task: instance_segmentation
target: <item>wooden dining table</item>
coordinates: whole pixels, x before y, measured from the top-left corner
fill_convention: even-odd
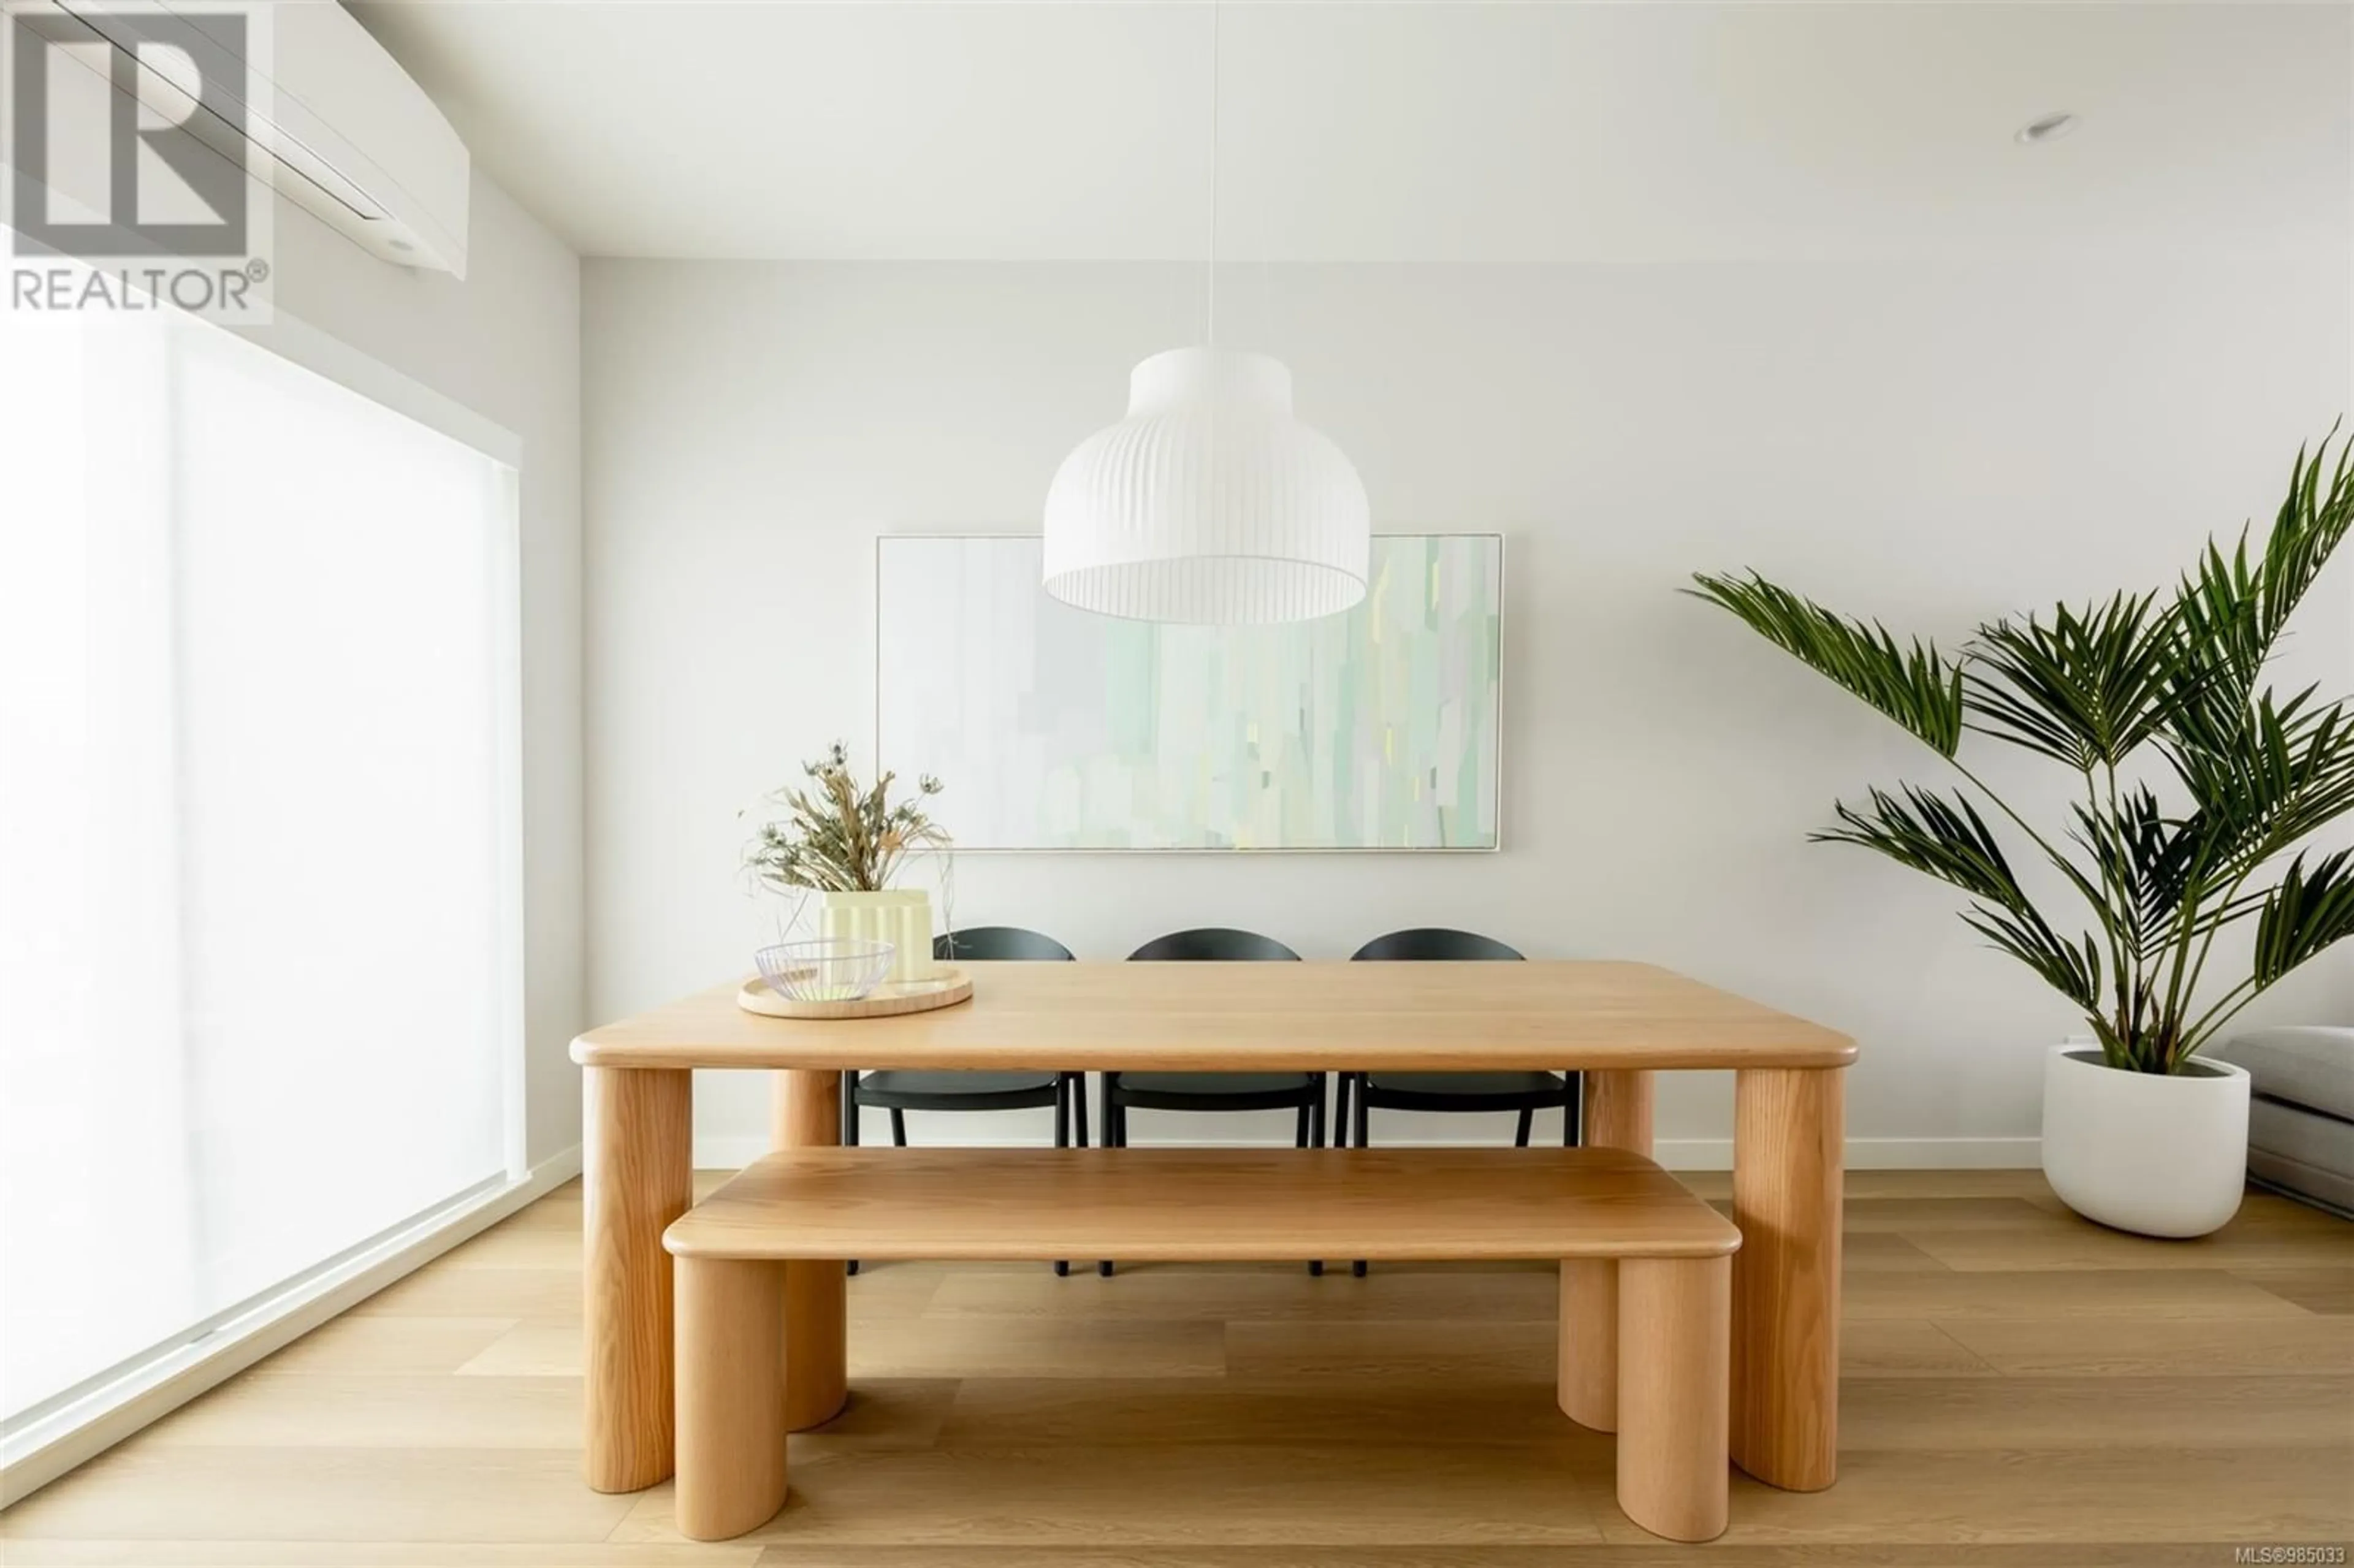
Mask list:
[[[584,1076],[586,1471],[589,1486],[605,1493],[642,1489],[672,1475],[673,1463],[673,1274],[662,1235],[692,1203],[692,1069],[759,1069],[774,1073],[774,1143],[780,1148],[837,1144],[841,1138],[841,1073],[850,1069],[1293,1072],[1547,1070],[1584,1074],[1584,1141],[1650,1154],[1656,1072],[1729,1069],[1736,1074],[1732,1214],[1744,1237],[1734,1265],[1731,1453],[1740,1468],[1776,1488],[1818,1490],[1836,1478],[1844,1074],[1856,1047],[1840,1033],[1649,964],[1543,959],[1523,963],[971,963],[972,999],[935,1012],[833,1021],[773,1019],[743,1012],[732,981],[587,1033],[571,1046]],[[839,1262],[789,1265],[784,1333],[788,1422],[796,1431],[829,1421],[845,1403],[846,1278]],[[1614,1335],[1564,1336],[1561,1386],[1615,1387]],[[1596,1286],[1593,1308],[1611,1322],[1610,1292]]]

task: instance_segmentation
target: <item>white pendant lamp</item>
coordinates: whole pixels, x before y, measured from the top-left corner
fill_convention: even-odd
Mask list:
[[[1333,442],[1293,417],[1290,372],[1272,357],[1205,346],[1171,350],[1140,362],[1131,374],[1128,418],[1083,440],[1061,464],[1049,489],[1044,514],[1044,587],[1052,597],[1078,609],[1132,620],[1201,624],[1255,624],[1308,620],[1350,609],[1365,596],[1370,556],[1370,506],[1355,468]],[[1216,9],[1213,5],[1210,337],[1214,341]]]

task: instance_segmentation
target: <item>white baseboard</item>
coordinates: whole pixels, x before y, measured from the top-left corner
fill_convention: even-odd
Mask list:
[[[1956,1169],[2032,1169],[2040,1165],[2040,1139],[2031,1138],[1849,1139],[1845,1147],[1845,1168],[1856,1170]],[[1714,1171],[1731,1170],[1733,1144],[1729,1139],[1659,1139],[1654,1153],[1661,1164],[1675,1170]],[[699,1136],[694,1142],[694,1161],[700,1170],[738,1170],[769,1150],[769,1140],[758,1136]],[[1182,1140],[1196,1147],[1288,1147],[1288,1139],[1261,1139]],[[934,1146],[973,1146],[1007,1141],[933,1137],[923,1140]],[[1423,1146],[1475,1147],[1502,1140],[1416,1139]],[[1181,1140],[1155,1139],[1155,1142],[1172,1146]]]
[[[157,1358],[9,1437],[0,1450],[0,1510],[12,1504],[580,1174],[582,1150],[576,1145],[531,1169],[521,1180],[425,1216],[355,1256],[260,1302],[194,1343]]]
[[[2040,1138],[1850,1139],[1844,1145],[1843,1168],[1850,1170],[1927,1170],[2034,1169],[2040,1165]],[[1671,1170],[1722,1171],[1733,1168],[1733,1144],[1730,1139],[1660,1139],[1655,1147],[1655,1158]]]

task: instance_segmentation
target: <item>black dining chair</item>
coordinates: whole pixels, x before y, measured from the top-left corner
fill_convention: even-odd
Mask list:
[[[1517,1112],[1516,1148],[1530,1145],[1535,1111],[1560,1107],[1564,1113],[1564,1146],[1575,1146],[1580,1139],[1580,1075],[1575,1073],[1474,1071],[1470,1072],[1357,1072],[1341,1075],[1337,1116],[1341,1146],[1369,1147],[1369,1111],[1374,1108],[1454,1113]],[[1354,960],[1522,960],[1524,955],[1505,944],[1478,934],[1446,928],[1425,927],[1392,932],[1367,943],[1352,955]],[[1352,1272],[1362,1278],[1368,1270],[1365,1260],[1355,1260]]]
[[[859,1109],[868,1106],[889,1110],[894,1146],[907,1147],[907,1111],[982,1111],[1038,1108],[1054,1110],[1054,1147],[1086,1147],[1089,1139],[1085,1075],[1074,1073],[963,1070],[922,1071],[887,1070],[862,1073],[853,1070],[843,1074],[843,1144],[854,1147],[859,1141]],[[1075,955],[1059,942],[1039,933],[1013,927],[981,927],[943,934],[934,941],[934,958],[939,961],[1072,960]],[[1067,1260],[1054,1265],[1058,1275],[1068,1274]],[[853,1259],[848,1271],[855,1275],[859,1265]]]
[[[1310,1073],[1180,1073],[1107,1071],[1103,1075],[1104,1145],[1108,1148],[1128,1147],[1128,1112],[1133,1108],[1204,1113],[1289,1108],[1296,1112],[1296,1146],[1302,1149],[1322,1147],[1325,1140],[1327,1087],[1324,1075]],[[1236,928],[1211,927],[1181,931],[1155,938],[1129,954],[1130,961],[1299,961],[1299,954],[1273,938]],[[1112,1261],[1099,1261],[1099,1273],[1108,1277],[1115,1271]],[[1322,1263],[1310,1262],[1310,1274],[1322,1274]]]

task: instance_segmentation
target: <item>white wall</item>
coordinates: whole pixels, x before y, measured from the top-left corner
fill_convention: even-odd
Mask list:
[[[2194,261],[1233,269],[1220,295],[1221,340],[1277,351],[1295,371],[1303,411],[1356,459],[1384,528],[1507,532],[1505,852],[1494,856],[963,856],[956,919],[1037,927],[1097,959],[1185,925],[1245,925],[1329,959],[1391,927],[1436,923],[1485,930],[1538,956],[1609,955],[1654,960],[1852,1033],[1864,1046],[1849,1099],[1858,1161],[2032,1160],[2042,1046],[2071,1029],[2068,1008],[1958,925],[1947,894],[1861,852],[1801,842],[1867,781],[1940,780],[1941,766],[1882,720],[1676,589],[1691,569],[1752,566],[1825,599],[1952,641],[1989,614],[2172,578],[2208,535],[2275,505],[2292,452],[2350,403],[2346,260]],[[872,747],[872,541],[876,533],[1030,530],[1054,465],[1076,440],[1120,414],[1131,362],[1197,336],[1199,270],[1160,265],[747,264],[591,260],[584,289],[588,672],[589,1012],[605,1020],[744,970],[766,925],[737,875],[747,809],[832,737]],[[2308,606],[2282,674],[2354,687],[2354,560],[2341,561]],[[1659,1132],[1671,1157],[1723,1160],[1730,1085],[1693,1078],[1663,1086]],[[763,1140],[762,1086],[740,1077],[700,1091],[697,1126],[705,1160],[740,1157]],[[2273,998],[2273,1017],[2354,1018],[2354,954]],[[1139,1128],[1140,1133],[1288,1138],[1282,1119]],[[940,1128],[919,1137],[1007,1137],[1007,1121]],[[1500,1137],[1493,1119],[1423,1134]],[[1997,777],[2035,773],[1989,755]]]
[[[274,213],[278,307],[515,434],[523,443],[520,475],[525,896],[526,1158],[535,1165],[578,1145],[580,1097],[567,1046],[583,1024],[582,949],[585,941],[581,747],[580,264],[575,254],[478,169],[473,178],[469,278],[412,271],[382,262],[286,201]],[[327,902],[368,895],[364,868],[326,890]]]

